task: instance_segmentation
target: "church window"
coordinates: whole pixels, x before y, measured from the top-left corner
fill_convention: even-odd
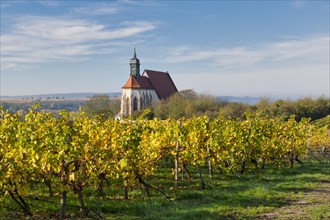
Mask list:
[[[143,97],[142,99],[143,107],[147,106],[146,105],[146,99],[145,92],[143,92]]]
[[[150,105],[149,100],[149,96],[147,92],[146,97],[146,106],[149,106]]]
[[[125,107],[124,107],[126,112],[123,114],[128,115],[129,113],[130,102],[129,98],[127,98],[125,103]]]
[[[137,111],[138,109],[138,102],[137,97],[134,97],[133,102],[133,111]]]

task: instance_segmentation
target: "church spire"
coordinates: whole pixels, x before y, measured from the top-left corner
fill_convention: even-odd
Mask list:
[[[135,58],[137,58],[136,53],[136,46],[134,42],[134,47],[133,58],[137,59]]]
[[[138,58],[137,59],[136,51],[136,47],[134,43],[134,46],[133,57],[130,61],[130,75],[135,77],[138,80],[140,76],[140,62]]]

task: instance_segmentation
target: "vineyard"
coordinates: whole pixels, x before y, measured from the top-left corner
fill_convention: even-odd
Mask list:
[[[44,113],[31,109],[23,120],[16,114],[12,114],[1,110],[0,116],[0,195],[15,202],[25,215],[33,215],[34,211],[28,203],[32,199],[42,201],[49,197],[56,201],[59,213],[57,217],[63,219],[74,195],[84,216],[96,215],[102,217],[101,212],[91,213],[91,208],[85,204],[86,191],[95,193],[100,200],[121,197],[125,200],[129,200],[135,189],[141,190],[143,196],[149,197],[156,193],[162,195],[164,200],[173,201],[175,196],[166,194],[168,190],[188,189],[196,186],[196,179],[200,190],[211,188],[208,184],[216,175],[243,176],[248,169],[261,170],[268,166],[277,167],[293,167],[295,163],[303,164],[303,158],[307,156],[322,163],[330,161],[330,138],[326,127],[321,128],[310,125],[309,120],[303,119],[298,122],[292,117],[286,121],[266,116],[262,113],[246,114],[244,120],[226,118],[221,115],[214,119],[205,116],[176,120],[146,120],[142,117],[136,120],[102,120],[88,117],[83,111],[72,115],[64,111],[56,119],[51,113]],[[47,188],[48,197],[43,192],[35,193],[37,187]]]

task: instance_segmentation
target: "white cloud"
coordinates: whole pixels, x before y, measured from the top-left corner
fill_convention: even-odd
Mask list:
[[[303,39],[299,39],[282,42],[270,44],[265,49],[269,54],[272,60],[284,60],[298,58],[309,59],[320,58],[328,56],[329,57],[328,49],[330,40],[329,35],[325,35],[321,36],[315,36]]]
[[[82,7],[73,9],[72,12],[77,14],[92,15],[108,15],[117,13],[120,10],[116,7],[115,7],[107,5],[95,5],[97,6]]]
[[[329,95],[330,90],[329,79],[329,67],[327,64],[323,65],[311,65],[307,63],[304,63],[298,66],[293,65],[289,66],[278,66],[271,68],[264,66],[260,66],[252,68],[244,68],[237,70],[233,70],[201,72],[197,74],[191,74],[191,72],[184,72],[172,74],[173,79],[176,83],[179,90],[183,89],[194,88],[196,91],[209,93],[214,95],[229,96],[253,96],[258,97],[265,96],[275,98],[296,98],[306,96],[312,96]]]
[[[53,61],[79,61],[87,59],[89,55],[106,53],[113,50],[116,40],[117,40],[143,33],[155,29],[156,25],[152,23],[143,21],[133,22],[126,22],[115,28],[110,28],[102,24],[79,19],[33,16],[24,16],[16,20],[10,32],[1,36],[1,68],[6,69],[21,68],[25,65],[29,64]]]
[[[309,3],[307,0],[293,0],[292,2],[292,6],[297,9],[302,9],[307,7]]]
[[[11,6],[10,5],[10,4],[5,3],[1,2],[0,3],[0,9],[4,9]]]
[[[4,0],[0,1],[1,10],[2,9],[7,8],[17,4],[24,4],[27,2],[23,0],[15,0],[7,1]]]
[[[68,40],[78,42],[76,41],[99,40],[109,40],[113,39],[126,37],[137,34],[154,29],[155,25],[149,22],[125,22],[120,28],[109,30],[109,28],[102,24],[76,19],[51,18],[51,17],[27,16],[20,19],[19,20],[16,26],[16,33],[32,37],[48,39],[53,40]]]
[[[178,64],[188,62],[203,61],[209,63],[209,64],[226,68],[233,68],[258,64],[266,62],[272,62],[274,63],[294,60],[299,61],[316,62],[314,61],[327,62],[329,59],[329,43],[330,39],[328,35],[311,36],[313,37],[291,39],[284,41],[258,45],[254,46],[250,46],[227,48],[217,48],[208,50],[184,46],[169,49],[163,62]]]
[[[304,96],[330,95],[329,74],[329,45],[330,39],[328,35],[317,35],[304,38],[287,39],[280,42],[276,42],[251,46],[227,48],[218,48],[207,50],[185,47],[178,47],[170,49],[165,60],[169,64],[173,63],[176,66],[191,64],[196,66],[196,69],[192,68],[187,72],[180,70],[175,72],[173,77],[179,89],[193,88],[197,91],[210,93],[215,95],[254,96],[270,96],[276,98],[288,98],[288,94],[293,98]],[[203,65],[201,69],[199,65]]]
[[[56,7],[60,6],[63,2],[58,0],[41,0],[36,2],[38,2],[38,3],[48,7]]]

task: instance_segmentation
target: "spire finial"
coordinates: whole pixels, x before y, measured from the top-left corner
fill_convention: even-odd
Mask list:
[[[134,49],[133,58],[134,58],[138,57],[136,55],[136,45],[134,41],[133,46],[134,44]]]

